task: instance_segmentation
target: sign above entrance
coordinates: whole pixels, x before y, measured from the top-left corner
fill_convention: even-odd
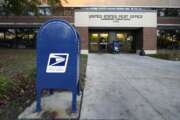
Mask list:
[[[123,12],[119,11],[115,12],[105,12],[99,11],[101,12],[83,11],[76,11],[75,14],[75,26],[80,27],[157,27],[157,13],[155,12],[145,12],[147,11],[139,12]]]

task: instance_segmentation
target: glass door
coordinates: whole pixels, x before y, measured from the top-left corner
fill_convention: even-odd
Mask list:
[[[108,46],[108,33],[100,33],[99,36],[100,36],[99,41],[99,52],[107,52]]]
[[[90,52],[98,52],[99,47],[98,49],[99,46],[98,44],[99,42],[99,34],[97,33],[90,33],[89,39],[90,38],[89,44]]]
[[[94,32],[89,34],[91,35],[89,36],[90,38],[89,44],[90,50],[90,52],[107,52],[108,44],[108,38],[109,34],[106,32]]]
[[[116,35],[116,39],[120,41],[120,50],[123,52],[131,52],[132,50],[133,35],[128,32],[117,32]]]

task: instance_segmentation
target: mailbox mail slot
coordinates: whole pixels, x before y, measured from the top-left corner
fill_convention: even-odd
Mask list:
[[[43,89],[49,89],[47,90],[58,89],[65,89],[71,91],[72,91],[72,112],[76,112],[76,96],[78,92],[79,94],[79,70],[80,48],[80,43],[79,36],[76,30],[67,22],[63,20],[54,19],[49,21],[42,25],[38,33],[37,40],[37,70],[36,91],[36,101],[37,99],[36,110],[37,112],[41,111],[41,93]]]

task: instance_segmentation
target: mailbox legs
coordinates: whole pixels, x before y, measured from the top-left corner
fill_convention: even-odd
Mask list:
[[[77,99],[77,94],[78,93],[74,92],[72,94],[72,112],[75,113],[77,112],[77,105],[76,107]]]
[[[77,94],[79,97],[80,93],[80,82],[78,82],[77,89]]]
[[[77,111],[77,95],[80,95],[80,83],[79,81],[75,89],[72,93],[72,113],[76,113]]]
[[[41,110],[41,90],[37,90],[36,97],[36,102],[37,100],[36,107],[36,112],[40,112]]]
[[[53,89],[50,89],[49,93],[51,94],[49,95],[53,95],[54,91]]]

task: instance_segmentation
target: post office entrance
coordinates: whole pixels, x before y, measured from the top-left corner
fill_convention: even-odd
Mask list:
[[[110,48],[109,50],[110,45],[114,40],[118,40],[120,43],[120,51],[122,52],[126,52],[131,53],[136,52],[137,40],[138,35],[137,30],[100,30],[90,29],[89,32],[89,48],[90,52],[102,52],[107,53],[105,52],[110,52]]]

